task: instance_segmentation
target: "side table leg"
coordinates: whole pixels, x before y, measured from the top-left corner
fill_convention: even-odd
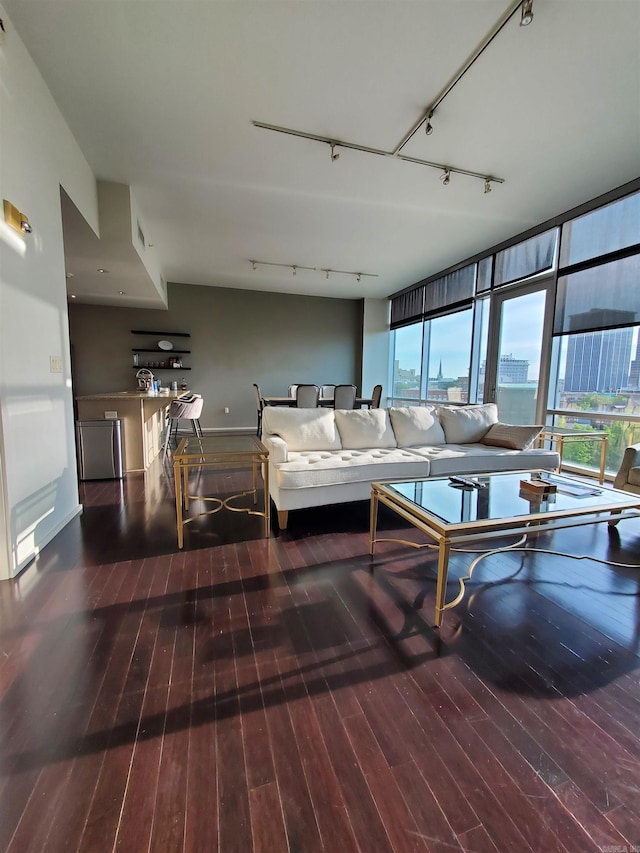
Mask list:
[[[369,550],[369,554],[373,556],[375,552],[375,544],[377,528],[378,500],[377,492],[373,490],[372,491],[370,502],[370,529]]]
[[[184,530],[183,520],[182,474],[179,463],[175,461],[174,466],[174,480],[175,490],[176,512],[177,540],[179,549],[183,549],[183,528]]]
[[[445,602],[448,572],[448,565],[450,549],[450,543],[446,540],[441,540],[439,544],[438,555],[438,566],[435,613],[435,626],[439,628],[442,624]]]
[[[606,460],[607,447],[608,437],[604,436],[601,442],[600,471],[599,483],[604,485],[604,480]]]

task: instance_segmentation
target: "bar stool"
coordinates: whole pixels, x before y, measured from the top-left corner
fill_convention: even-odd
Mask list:
[[[167,427],[163,451],[163,465],[165,463],[168,447],[172,439],[176,440],[179,423],[180,420],[190,420],[194,435],[201,437],[203,435],[199,420],[200,415],[203,407],[203,398],[199,395],[190,395],[189,397],[176,399],[170,404],[167,415]]]

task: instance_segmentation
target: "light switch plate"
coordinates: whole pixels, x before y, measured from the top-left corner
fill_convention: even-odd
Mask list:
[[[117,411],[113,410],[106,410],[104,414],[105,419],[117,419],[118,416]]]
[[[62,373],[63,369],[62,357],[50,355],[50,373]]]

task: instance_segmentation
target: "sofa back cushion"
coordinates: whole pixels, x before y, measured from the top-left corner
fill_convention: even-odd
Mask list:
[[[262,424],[263,433],[275,434],[281,437],[287,444],[289,451],[325,450],[333,450],[342,448],[340,437],[336,426],[333,409],[306,409],[266,406],[263,411]]]
[[[492,425],[498,422],[497,406],[494,402],[476,406],[448,407],[443,406],[439,408],[439,415],[446,439],[447,444],[463,444],[480,442]]]
[[[539,435],[544,426],[540,425],[511,425],[498,422],[492,425],[481,440],[481,443],[490,446],[503,447],[515,450],[522,450],[530,448]]]
[[[397,446],[396,440],[386,409],[361,409],[345,410],[335,409],[335,420],[341,439],[343,449],[388,448]]]
[[[434,445],[445,444],[445,434],[438,418],[437,408],[433,406],[408,406],[410,407],[389,408],[391,422],[398,446],[403,447]]]

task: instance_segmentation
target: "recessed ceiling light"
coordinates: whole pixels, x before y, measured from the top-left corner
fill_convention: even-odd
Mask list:
[[[104,274],[108,273],[108,270],[104,268],[98,268],[97,271],[99,273]]]
[[[76,297],[76,295],[75,294],[71,294],[70,297],[71,299],[75,299]]]
[[[66,278],[69,279],[73,277],[74,275],[73,273],[69,272],[68,271],[65,275]]]
[[[119,292],[118,290],[119,295],[125,295],[125,291],[120,290]]]

